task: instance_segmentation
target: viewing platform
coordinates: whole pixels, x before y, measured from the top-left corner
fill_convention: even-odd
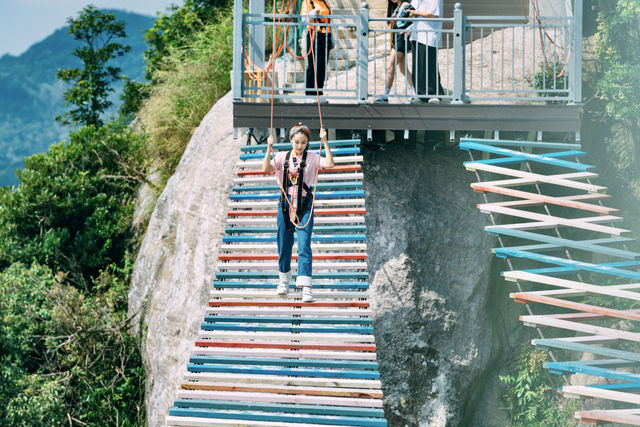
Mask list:
[[[575,0],[573,13],[566,16],[541,16],[530,10],[528,16],[466,16],[460,3],[445,2],[445,12],[452,15],[436,19],[401,18],[406,21],[427,20],[444,24],[437,37],[442,41],[438,53],[439,80],[444,92],[422,97],[423,103],[413,104],[409,101],[414,95],[407,80],[396,65],[395,81],[385,105],[374,101],[384,93],[391,40],[405,30],[390,29],[387,23],[400,18],[373,17],[366,2],[355,14],[332,14],[330,26],[335,47],[330,50],[326,66],[327,76],[321,99],[322,116],[327,128],[360,130],[531,131],[580,133],[582,45],[582,0]],[[274,128],[286,128],[299,120],[313,127],[320,127],[316,96],[305,96],[307,66],[306,25],[299,14],[283,13],[275,14],[276,39],[276,61],[271,61],[272,38],[274,15],[264,10],[264,4],[257,0],[250,4],[249,13],[242,13],[242,2],[236,1],[235,8],[232,88],[234,100],[234,127],[268,128],[270,124],[270,105],[273,96]],[[406,66],[410,71],[412,62],[411,43],[406,43]],[[429,103],[429,99],[438,97],[440,104]],[[508,13],[515,9],[502,7]]]

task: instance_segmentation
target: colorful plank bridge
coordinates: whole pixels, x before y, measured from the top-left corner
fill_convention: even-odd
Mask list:
[[[526,304],[527,314],[520,317],[524,325],[537,328],[539,338],[531,341],[537,348],[550,351],[552,362],[545,364],[549,372],[562,375],[583,374],[588,385],[567,385],[562,387],[563,393],[570,397],[604,399],[603,409],[578,411],[575,416],[583,423],[595,424],[611,422],[640,425],[640,374],[633,373],[640,361],[639,344],[640,297],[640,253],[627,250],[624,244],[632,239],[620,236],[627,230],[613,226],[623,218],[614,215],[617,209],[607,207],[601,202],[608,196],[602,192],[607,188],[590,183],[596,174],[591,171],[593,167],[578,161],[583,154],[578,144],[495,140],[466,138],[461,140],[460,148],[469,152],[472,161],[465,162],[466,169],[475,172],[479,181],[471,186],[477,192],[483,193],[485,201],[477,207],[491,216],[492,225],[486,227],[489,234],[497,237],[499,246],[492,250],[499,257],[506,259],[509,270],[502,273],[505,279],[517,284],[517,291],[510,295],[516,302]]]
[[[301,291],[292,282],[288,296],[277,296],[276,208],[280,192],[275,176],[266,176],[260,171],[265,145],[243,147],[229,204],[226,234],[223,238],[214,286],[197,341],[166,424],[172,426],[386,426],[368,293],[367,251],[364,218],[365,213],[359,140],[330,141],[336,166],[319,174],[317,189],[314,232],[312,239],[314,303],[301,303]],[[275,144],[276,150],[290,149],[290,144]],[[309,149],[317,149],[320,144],[312,142]]]

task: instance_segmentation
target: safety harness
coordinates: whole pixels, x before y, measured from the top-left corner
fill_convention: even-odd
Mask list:
[[[289,168],[289,160],[291,155],[291,151],[288,151],[286,155],[283,167],[283,192],[281,193],[280,200],[281,208],[283,213],[289,213],[289,216],[292,222],[295,222],[295,218],[302,218],[303,202],[303,198],[301,197],[303,190],[307,192],[307,196],[309,196],[311,190],[304,182],[304,172],[306,164],[307,150],[305,149],[303,153],[301,163],[297,170],[290,173]],[[285,198],[288,194],[288,188],[293,186],[291,202],[290,203],[292,207],[296,205],[296,212],[295,216],[290,212]]]

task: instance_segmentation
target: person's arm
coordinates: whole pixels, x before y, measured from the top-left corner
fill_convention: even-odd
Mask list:
[[[327,133],[325,129],[321,129],[319,135],[322,143],[323,143],[326,154],[326,156],[321,157],[320,162],[321,169],[325,169],[333,167],[335,163],[327,140]]]
[[[271,163],[271,154],[273,150],[273,147],[274,139],[272,135],[270,135],[267,140],[267,148],[264,159],[263,160],[262,168],[262,172],[269,174],[273,173],[274,170]]]
[[[410,10],[409,9],[408,13],[410,17],[434,18],[438,18],[439,16],[426,11]]]

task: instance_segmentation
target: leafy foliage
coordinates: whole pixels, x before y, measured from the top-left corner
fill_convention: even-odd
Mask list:
[[[110,60],[123,55],[130,50],[130,47],[119,44],[114,39],[127,37],[124,29],[125,21],[117,20],[113,13],[104,13],[91,6],[87,6],[80,13],[77,18],[71,18],[67,21],[70,25],[68,32],[84,45],[73,50],[73,54],[83,62],[83,69],[75,68],[64,69],[57,72],[57,77],[62,81],[75,84],[65,91],[65,105],[72,104],[76,106],[59,118],[64,124],[72,123],[98,126],[102,125],[101,114],[113,104],[108,98],[109,93],[113,90],[109,85],[120,78],[120,68],[106,65]]]
[[[229,0],[186,0],[182,7],[173,5],[166,14],[160,16],[153,27],[145,33],[145,38],[148,48],[144,55],[147,64],[146,79],[153,79],[155,72],[163,61],[170,53],[171,49],[182,49],[189,45],[196,34],[204,29],[208,24],[216,22],[219,16],[218,10],[229,5]]]
[[[164,178],[168,179],[175,169],[193,132],[214,103],[230,89],[229,73],[232,67],[232,14],[230,9],[219,10],[215,24],[209,24],[201,31],[193,35],[188,49],[171,48],[154,75],[154,83],[150,89],[150,96],[139,113],[140,120],[150,138],[149,152],[146,156],[158,161]]]
[[[534,77],[534,87],[539,90],[545,89],[546,90],[557,89],[557,92],[545,92],[540,95],[544,97],[558,97],[567,95],[568,90],[563,90],[563,88],[568,87],[568,79],[566,74],[562,72],[565,64],[556,62],[547,66],[543,63],[541,67],[541,71],[537,72]],[[566,104],[566,101],[546,101],[550,104]]]
[[[572,415],[577,408],[576,402],[568,402],[565,407],[560,407],[560,403],[555,389],[560,385],[561,377],[551,377],[544,368],[544,364],[547,359],[547,352],[532,350],[527,345],[521,355],[515,373],[498,377],[505,385],[505,391],[503,397],[513,425],[518,426],[563,427],[576,424]]]
[[[121,259],[131,234],[130,229],[134,205],[132,197],[144,176],[139,150],[145,139],[118,123],[98,128],[89,126],[72,133],[68,144],[62,143],[52,145],[48,154],[37,154],[26,159],[26,168],[18,173],[21,185],[14,190],[0,189],[0,269],[18,261],[29,265],[33,260],[54,270],[69,272],[69,279],[80,288],[86,289],[91,286],[91,279],[107,266]]]

